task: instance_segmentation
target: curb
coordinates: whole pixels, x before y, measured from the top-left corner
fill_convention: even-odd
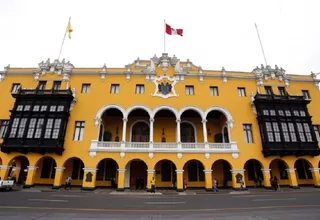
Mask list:
[[[116,192],[111,192],[108,194],[113,195],[142,195],[146,196],[155,195],[162,195],[162,193],[158,192],[154,193],[144,192],[138,193],[140,192],[118,192],[114,191]]]

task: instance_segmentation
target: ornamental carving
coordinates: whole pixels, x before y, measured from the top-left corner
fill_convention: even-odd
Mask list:
[[[270,79],[274,80],[277,79],[282,82],[283,81],[284,81],[286,86],[289,86],[289,79],[286,74],[286,72],[281,66],[280,68],[276,65],[275,64],[275,68],[271,68],[268,64],[265,68],[263,64],[262,63],[260,68],[257,66],[252,72],[254,73],[256,77],[257,85],[260,86],[264,85],[264,80],[268,80]]]
[[[166,99],[172,97],[176,97],[178,96],[175,91],[175,86],[177,82],[175,77],[171,77],[166,75],[160,75],[162,76],[152,78],[155,85],[155,90],[153,94],[150,95],[155,96],[157,96]]]

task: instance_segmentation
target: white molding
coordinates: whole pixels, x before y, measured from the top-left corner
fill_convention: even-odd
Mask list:
[[[139,104],[137,105],[133,105],[129,107],[126,111],[126,113],[124,117],[124,118],[128,118],[128,117],[133,110],[135,110],[139,109],[144,110],[148,113],[150,118],[152,117],[152,110],[148,107],[145,105]]]
[[[206,174],[212,174],[212,170],[204,170],[202,171]]]
[[[101,119],[102,116],[104,112],[110,109],[117,109],[122,113],[124,118],[125,118],[126,114],[126,110],[121,106],[116,104],[107,104],[109,105],[104,105],[103,107],[99,109],[97,113],[95,118],[97,118]]]
[[[127,170],[125,169],[118,169],[116,170],[120,173],[123,173]]]
[[[268,173],[272,170],[270,169],[263,169],[262,167],[261,171],[264,173]]]
[[[231,169],[231,171],[230,169],[231,173],[244,173],[245,171],[245,169]]]
[[[212,106],[214,107],[210,107],[205,110],[204,115],[204,119],[207,119],[208,114],[213,111],[218,111],[220,112],[226,117],[227,121],[233,121],[233,119],[231,114],[226,108],[219,106]]]
[[[183,174],[184,170],[176,170],[176,173],[179,174]]]
[[[40,167],[35,166],[27,166],[27,169],[30,170],[38,170],[36,169]]]
[[[160,97],[164,99],[170,98],[173,97],[178,97],[179,95],[180,94],[176,94],[175,87],[177,80],[175,76],[171,77],[165,74],[162,75],[158,77],[156,75],[152,80],[155,85],[155,88],[154,93],[151,94],[151,96],[156,97]],[[160,82],[164,79],[168,79],[166,80],[171,82],[172,89],[171,87],[171,93],[169,93],[165,95],[161,93],[159,93],[159,89],[158,88],[159,82]]]
[[[180,123],[180,128],[181,126],[181,124],[186,123],[190,124],[193,128],[194,129],[195,143],[197,143],[197,131],[196,127],[194,123],[188,120],[182,120]],[[181,135],[181,128],[180,129],[180,137]]]
[[[296,168],[291,168],[287,169],[285,169],[287,172],[292,173],[290,172],[295,172],[296,170]]]
[[[97,172],[98,169],[96,168],[83,168],[84,172],[95,172],[93,173]]]
[[[153,169],[148,169],[147,172],[149,174],[154,174],[155,172],[155,170]]]
[[[13,166],[7,165],[0,165],[0,170],[3,169],[4,170],[9,169]]]
[[[132,129],[134,125],[140,122],[143,122],[147,124],[149,128],[150,131],[150,126],[150,125],[148,121],[146,120],[140,119],[142,120],[137,120],[132,123],[130,127],[130,139],[129,139],[131,143],[132,141]],[[149,133],[149,140],[150,138],[150,132]]]
[[[178,110],[175,108],[171,106],[165,105],[160,105],[162,106],[157,106],[157,107],[153,109],[152,113],[152,117],[150,118],[154,118],[159,111],[164,110],[168,110],[175,114],[176,119],[178,119]]]
[[[319,172],[320,170],[320,168],[310,168],[308,169],[312,172]]]
[[[55,167],[56,172],[57,171],[61,171],[65,170],[65,167]]]
[[[196,106],[185,106],[179,110],[178,114],[178,118],[180,119],[182,114],[186,111],[188,110],[192,110],[197,112],[200,116],[201,117],[201,121],[205,119],[203,110],[200,108]]]

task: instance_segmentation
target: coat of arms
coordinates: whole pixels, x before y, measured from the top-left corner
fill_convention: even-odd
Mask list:
[[[175,91],[174,87],[177,82],[174,76],[172,78],[166,75],[162,75],[158,77],[155,77],[153,80],[156,86],[155,92],[151,95],[154,96],[158,96],[163,98],[167,98],[174,97],[178,96]]]

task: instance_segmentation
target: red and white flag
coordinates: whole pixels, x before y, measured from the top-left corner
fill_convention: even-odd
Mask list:
[[[175,29],[170,26],[171,25],[166,24],[166,33],[169,35],[178,35],[183,36],[183,29]]]

